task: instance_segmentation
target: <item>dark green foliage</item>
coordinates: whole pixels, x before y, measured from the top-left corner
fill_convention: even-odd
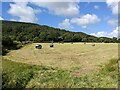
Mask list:
[[[8,52],[10,51],[8,50],[13,50],[21,48],[23,46],[19,43],[15,42],[8,36],[2,36],[2,55],[4,55]]]
[[[116,43],[117,41],[116,42],[111,38],[104,37],[100,37],[98,40],[99,42],[110,43]]]
[[[2,44],[7,47],[10,46],[14,45],[13,44],[13,42],[10,37],[4,36],[2,38]]]
[[[103,37],[99,38],[94,36],[88,35],[84,33],[80,32],[72,32],[64,30],[57,28],[50,27],[48,26],[35,24],[29,23],[18,22],[8,21],[2,21],[2,34],[5,36],[9,36],[13,41],[16,40],[21,42],[23,41],[27,41],[42,42],[48,42],[53,40],[55,42],[59,42],[60,36],[62,39],[62,41],[67,42],[104,42],[106,43],[117,42],[119,41],[115,38],[111,39],[113,38],[109,38]]]
[[[32,40],[35,42],[41,42],[41,41],[39,37],[36,37]]]

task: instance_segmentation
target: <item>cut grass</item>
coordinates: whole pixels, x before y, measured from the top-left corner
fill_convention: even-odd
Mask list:
[[[42,49],[35,49],[36,42],[32,44],[28,45],[18,50],[14,50],[9,53],[5,56],[4,56],[2,61],[3,65],[3,88],[45,88],[74,88],[83,88],[81,87],[88,88],[117,88],[118,82],[118,62],[117,64],[118,56],[118,48],[117,44],[104,44],[106,43],[101,44],[97,43],[95,47],[92,47],[90,43],[85,45],[83,43],[79,43],[69,44],[71,43],[59,44],[55,43],[55,47],[54,48],[50,48],[48,43],[42,43],[43,47]],[[111,58],[116,58],[114,59]]]
[[[93,74],[77,77],[75,77],[71,76],[71,71],[67,70],[59,69],[48,67],[34,65],[30,65],[21,63],[15,62],[8,60],[4,60],[3,58],[2,62],[3,66],[3,84],[2,82],[3,87],[2,87],[3,89],[8,88],[22,88],[20,89],[27,88],[117,88],[118,82],[118,68],[117,59],[114,59],[110,60],[110,62],[104,65],[102,65],[100,70],[99,73]]]
[[[82,72],[83,76],[85,74],[93,73],[91,72],[96,72],[97,69],[98,71],[98,65],[100,65],[109,62],[110,59],[113,58],[118,58],[118,45],[116,44],[100,43],[96,43],[96,45],[95,47],[91,46],[93,44],[89,43],[88,42],[85,46],[83,43],[73,43],[75,44],[66,43],[62,44],[54,43],[55,48],[50,48],[49,45],[51,43],[42,43],[40,44],[44,47],[43,48],[39,50],[40,49],[35,49],[36,42],[32,44],[28,45],[18,50],[16,50],[12,51],[5,56],[3,57],[6,59],[7,59],[18,62],[26,63],[36,65],[49,66],[54,68],[65,69],[70,70],[75,67],[80,67],[80,70],[75,70],[74,76],[76,74],[78,77],[79,75],[79,72]],[[77,71],[78,73],[76,73]]]

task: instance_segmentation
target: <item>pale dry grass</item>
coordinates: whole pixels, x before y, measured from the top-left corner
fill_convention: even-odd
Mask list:
[[[68,43],[60,44],[56,43],[54,44],[54,48],[50,48],[49,45],[49,43],[42,43],[40,44],[44,47],[41,49],[35,49],[35,47],[36,43],[25,46],[21,49],[12,51],[5,56],[3,57],[17,62],[21,62],[26,63],[38,65],[48,66],[71,70],[73,68],[78,67],[78,68],[76,71],[75,69],[73,74],[79,75],[79,74],[83,73],[83,74],[87,72],[87,73],[90,72],[97,70],[98,65],[108,62],[110,59],[114,58],[118,58],[118,46],[117,44],[97,43],[95,47],[91,46],[91,43],[87,43],[85,46],[83,43],[73,43],[75,44]]]

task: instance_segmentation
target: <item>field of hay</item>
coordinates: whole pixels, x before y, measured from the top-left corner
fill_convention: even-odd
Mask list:
[[[35,45],[39,43],[32,43],[34,44],[29,44],[18,50],[14,50],[10,51],[7,55],[3,56],[2,63],[3,72],[2,73],[2,87],[3,89],[10,88],[18,88],[22,89],[27,88],[117,88],[118,86],[118,44],[97,43],[95,45],[97,46],[92,46],[91,47],[92,43],[88,43],[84,45],[84,43],[76,43],[72,44],[70,43],[66,43],[62,44],[54,43],[54,48],[49,47],[50,43],[42,43],[40,44],[44,47],[41,49],[37,49],[36,50]]]
[[[12,61],[25,63],[37,65],[48,66],[55,68],[63,69],[68,70],[74,70],[72,74],[76,76],[78,76],[82,75],[87,74],[98,71],[99,70],[99,66],[108,62],[112,59],[117,59],[118,57],[118,44],[99,43],[94,44],[97,46],[92,46],[91,47],[92,43],[86,43],[88,44],[80,43],[76,43],[72,44],[70,43],[66,43],[62,44],[54,43],[54,48],[51,48],[49,47],[50,43],[42,43],[40,44],[44,47],[41,49],[37,49],[36,50],[35,45],[39,43],[35,43],[27,45],[21,49],[17,50],[14,50],[9,53],[5,56],[4,57],[5,59],[12,60]]]

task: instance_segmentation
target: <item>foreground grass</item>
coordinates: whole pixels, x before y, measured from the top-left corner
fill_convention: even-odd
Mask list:
[[[83,88],[81,87],[90,88],[117,88],[118,82],[118,68],[117,59],[114,59],[110,60],[110,62],[104,65],[100,66],[101,68],[99,72],[100,73],[90,74],[92,75],[87,75],[79,77],[74,77],[71,75],[71,71],[67,70],[58,69],[49,67],[39,66],[35,65],[31,65],[20,63],[15,62],[8,60],[4,60],[4,59],[2,60],[3,66],[3,80],[2,84],[3,86],[2,88],[37,88],[57,88],[69,88],[67,87],[76,88]]]

